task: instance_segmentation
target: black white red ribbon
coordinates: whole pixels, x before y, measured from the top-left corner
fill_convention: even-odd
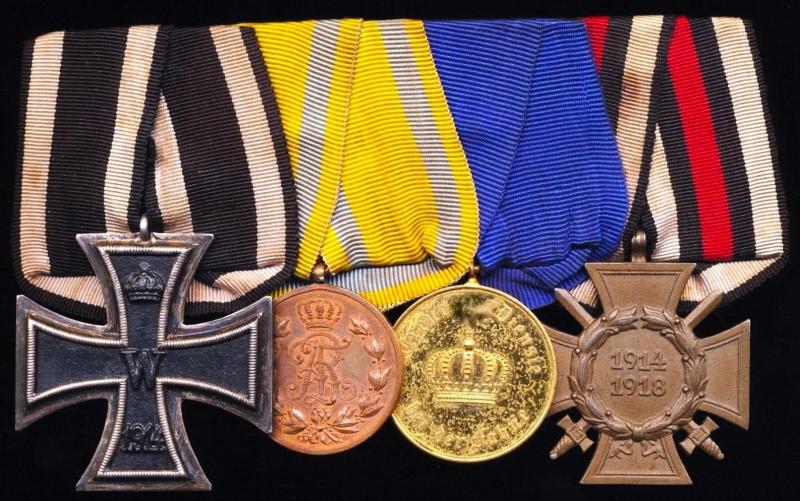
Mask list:
[[[630,212],[622,243],[627,246],[638,225],[646,230],[649,256],[653,261],[695,262],[699,263],[682,297],[682,306],[687,308],[715,290],[725,292],[726,303],[753,289],[783,266],[788,252],[787,217],[771,123],[768,112],[764,82],[751,23],[737,18],[695,18],[660,16],[589,18],[585,20],[604,92],[609,116],[616,133],[628,185]],[[594,303],[594,290],[586,282],[572,291],[585,303]],[[615,257],[624,257],[622,248]]]

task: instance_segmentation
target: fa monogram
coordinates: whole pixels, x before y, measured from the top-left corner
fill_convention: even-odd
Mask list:
[[[327,301],[312,301],[302,304],[298,309],[298,313],[307,330],[307,334],[301,339],[289,345],[288,354],[297,364],[296,381],[291,381],[286,388],[286,395],[291,400],[304,400],[312,404],[317,403],[328,406],[332,405],[339,400],[350,401],[358,395],[357,385],[340,374],[341,370],[338,366],[346,359],[344,354],[350,345],[350,338],[338,339],[333,331],[336,324],[342,317],[342,308],[337,304]]]
[[[78,490],[209,489],[210,485],[192,452],[181,417],[181,400],[191,399],[218,406],[254,423],[265,432],[271,431],[272,317],[269,297],[217,321],[188,325],[183,325],[183,305],[194,271],[212,239],[211,235],[154,234],[148,238],[123,234],[89,234],[76,237],[92,265],[103,290],[108,320],[105,326],[86,324],[58,315],[19,295],[17,303],[17,394],[16,425],[18,430],[54,411],[85,400],[107,399],[109,410],[103,435],[93,458],[77,485]]]

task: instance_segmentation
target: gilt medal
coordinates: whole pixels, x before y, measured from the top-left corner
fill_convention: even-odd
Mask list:
[[[445,288],[428,295],[411,306],[397,321],[395,329],[405,360],[403,389],[393,417],[401,431],[411,442],[432,455],[457,462],[473,462],[491,459],[507,453],[522,444],[538,427],[547,414],[554,393],[556,373],[554,352],[543,326],[533,314],[517,300],[497,290],[482,286],[472,277],[467,284]]]

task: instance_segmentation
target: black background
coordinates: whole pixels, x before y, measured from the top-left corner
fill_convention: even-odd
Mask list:
[[[800,407],[797,403],[800,368],[800,336],[797,313],[800,259],[793,259],[778,276],[734,304],[719,309],[697,330],[700,335],[712,334],[750,317],[752,321],[751,427],[746,432],[720,419],[714,437],[727,456],[719,463],[703,453],[681,454],[695,485],[686,487],[584,486],[577,484],[590,459],[575,450],[553,462],[546,455],[561,433],[551,416],[525,445],[505,457],[477,465],[452,464],[428,456],[409,443],[390,421],[371,439],[352,451],[329,457],[302,456],[282,448],[245,421],[218,409],[191,402],[184,404],[185,423],[195,452],[215,490],[210,494],[146,494],[150,497],[237,499],[426,498],[498,499],[653,498],[714,499],[724,497],[798,498],[800,494]],[[609,2],[560,0],[509,2],[494,0],[439,3],[416,1],[321,3],[297,0],[215,1],[20,1],[0,0],[2,131],[2,153],[0,185],[0,340],[0,452],[3,499],[63,499],[78,496],[96,499],[110,495],[73,493],[74,485],[89,462],[103,427],[107,407],[104,401],[85,403],[50,415],[21,432],[13,431],[14,299],[18,291],[11,272],[9,241],[13,183],[16,162],[19,70],[22,39],[64,28],[82,29],[145,23],[165,23],[185,25],[338,17],[392,18],[396,17],[431,18],[570,17],[603,14],[675,13],[699,16],[728,15],[747,17],[753,20],[762,57],[791,219],[798,215],[798,111],[800,107],[800,2],[734,1]],[[542,319],[564,329],[572,326],[564,313],[552,306],[538,312]],[[798,249],[798,232],[795,224],[791,230],[792,249]]]

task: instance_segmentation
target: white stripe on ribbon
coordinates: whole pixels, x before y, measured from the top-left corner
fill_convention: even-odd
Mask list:
[[[326,120],[328,113],[328,103],[330,99],[335,53],[339,35],[341,22],[337,20],[323,20],[315,23],[311,46],[308,71],[305,82],[304,97],[298,141],[298,158],[294,159],[295,170],[294,177],[297,192],[299,227],[299,239],[303,242],[311,213],[318,194],[319,183],[322,173],[323,154],[325,143]],[[322,245],[321,241],[315,244],[319,250]]]
[[[673,191],[666,157],[660,133],[660,127],[656,125],[655,134],[655,140],[650,171],[649,183],[647,189],[647,201],[655,224],[658,237],[653,253],[653,259],[657,261],[672,261],[680,259],[680,241],[677,208]]]
[[[22,262],[22,272],[27,277],[37,274],[46,274],[51,272],[46,239],[46,201],[49,166],[51,153],[58,88],[59,84],[64,32],[55,32],[37,38],[33,50],[23,140],[22,173],[20,207],[20,254],[27,257]]]
[[[286,233],[283,190],[271,133],[258,84],[249,59],[240,28],[232,26],[213,26],[210,31],[233,104],[246,155],[254,197],[257,225],[257,252],[256,263],[259,268],[281,264],[285,256]],[[279,272],[282,267],[278,266],[273,273]]]
[[[185,186],[179,149],[169,109],[162,93],[159,101],[152,134],[153,140],[156,146],[155,152],[154,184],[159,207],[165,228],[174,233],[193,233],[193,227],[191,210]]]
[[[107,232],[128,232],[128,206],[131,195],[136,140],[141,127],[156,39],[159,26],[138,26],[129,28],[127,38],[117,98],[117,107],[113,137],[109,155],[104,187],[105,222]]]
[[[619,104],[616,134],[620,154],[627,182],[629,212],[640,180],[643,152],[645,143],[642,139],[645,135],[650,107],[651,90],[657,55],[658,42],[663,24],[663,16],[634,16],[632,23],[625,63]]]
[[[436,208],[438,224],[436,244],[431,257],[439,267],[446,267],[452,264],[460,241],[461,222],[460,220],[461,208],[458,191],[440,135],[417,67],[406,28],[402,20],[387,20],[379,23],[380,30],[405,114],[423,161],[433,194]]]
[[[734,18],[712,18],[720,52],[732,102],[747,175],[753,215],[756,246],[756,256],[761,257],[776,256],[784,251],[783,236],[768,134],[758,81],[747,34],[742,20]]]

